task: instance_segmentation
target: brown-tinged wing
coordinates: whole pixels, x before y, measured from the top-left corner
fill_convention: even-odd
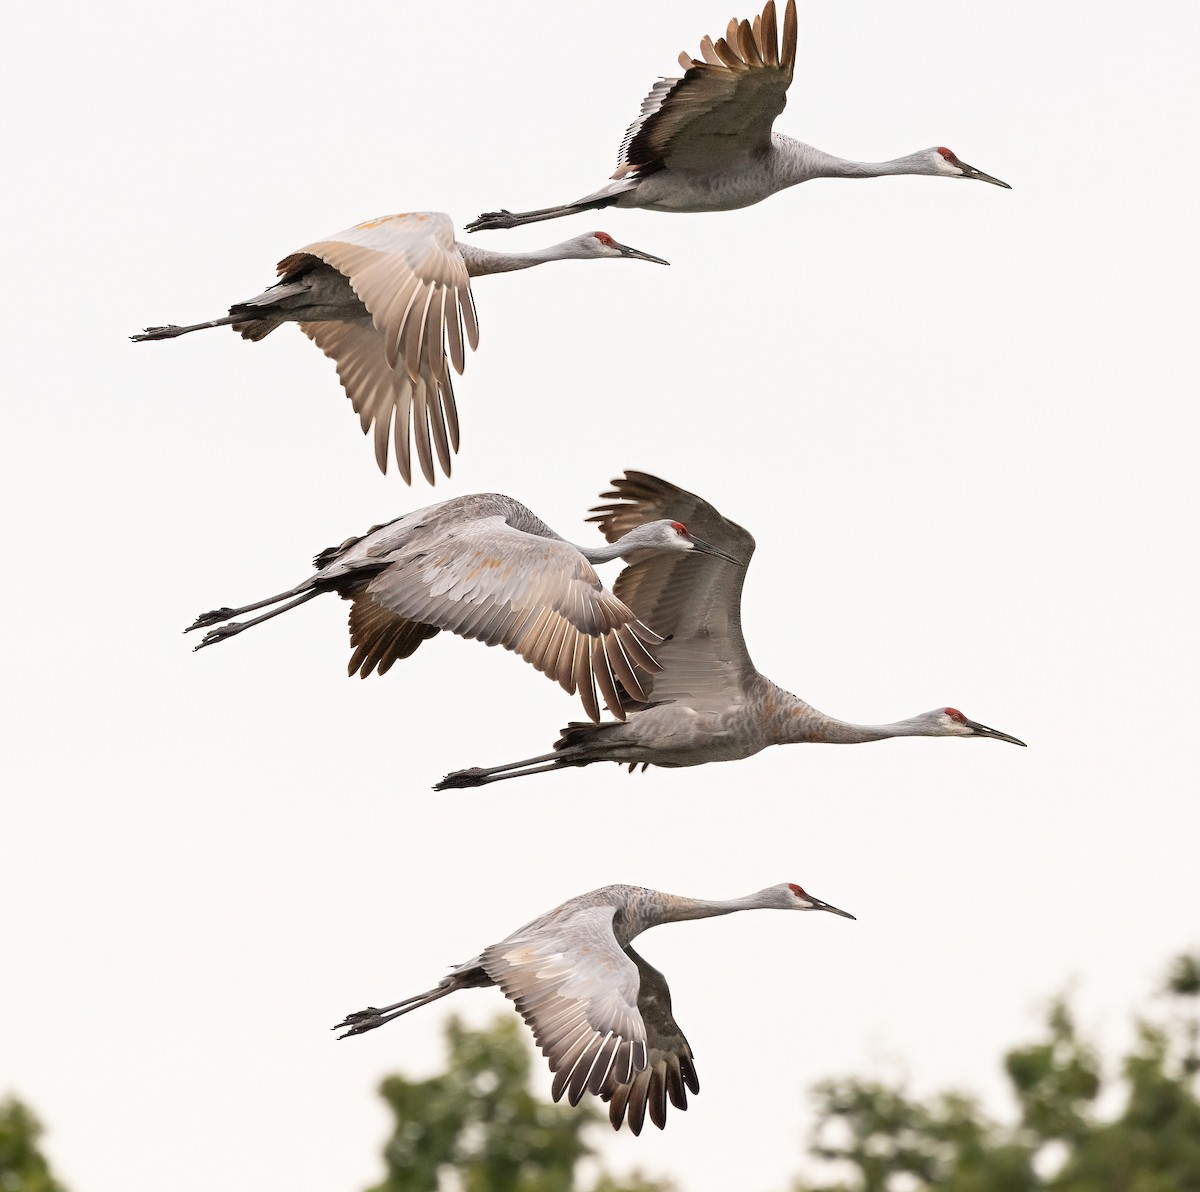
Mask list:
[[[687,1090],[698,1094],[699,1086],[692,1050],[673,1017],[668,986],[662,974],[628,946],[623,950],[637,968],[639,977],[638,1008],[646,1031],[647,1065],[626,1081],[618,1080],[614,1072],[600,1092],[601,1098],[609,1103],[609,1115],[613,1129],[619,1129],[625,1120],[635,1135],[640,1134],[647,1112],[654,1125],[661,1129],[665,1127],[668,1101],[681,1111],[687,1109]]]
[[[395,459],[404,482],[411,483],[411,455],[414,445],[422,473],[430,484],[434,482],[434,454],[447,477],[451,471],[451,454],[459,448],[459,422],[449,374],[441,381],[426,367],[414,384],[405,367],[390,368],[385,359],[383,338],[370,320],[300,322],[300,328],[336,365],[340,381],[358,416],[364,433],[373,432],[376,460],[382,472],[387,472],[389,441],[394,439]]]
[[[412,622],[514,650],[571,694],[578,693],[590,719],[599,720],[597,689],[612,714],[624,719],[618,684],[636,700],[646,699],[639,676],[656,673],[658,666],[650,651],[658,646],[659,636],[639,621],[629,608],[603,585],[593,567],[569,543],[513,528],[499,513],[464,521],[432,521],[427,532],[412,535],[390,556],[387,566],[354,595],[356,603],[365,599],[374,607],[361,613],[365,641],[380,641],[379,616],[387,612],[399,622]]]
[[[740,609],[744,577],[755,547],[754,539],[745,529],[725,517],[701,497],[651,475],[627,470],[602,497],[607,502],[594,508],[591,519],[610,542],[639,525],[664,518],[682,522],[691,533],[739,560],[741,567],[701,552],[661,553],[625,567],[614,585],[614,594],[666,640],[653,651],[662,668],[658,674],[638,677],[654,701],[684,699],[693,707],[726,707],[743,693],[745,679],[755,671],[742,635]]]
[[[750,22],[731,20],[725,38],[702,40],[700,60],[683,53],[679,60],[686,73],[680,79],[660,79],[643,102],[639,117],[626,132],[613,179],[667,168],[704,173],[733,170],[770,147],[773,122],[786,106],[786,93],[793,77],[797,43],[796,0],[787,0],[781,47],[776,26],[775,0],[768,0],[761,16]]]

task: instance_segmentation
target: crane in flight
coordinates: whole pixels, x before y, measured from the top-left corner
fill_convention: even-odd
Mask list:
[[[622,694],[625,720],[590,724],[572,723],[562,730],[553,752],[490,768],[473,767],[448,774],[435,790],[470,787],[541,772],[608,761],[629,765],[679,767],[746,758],[772,745],[809,742],[862,743],[903,736],[992,738],[1024,747],[1024,741],[971,720],[953,707],[943,707],[891,724],[861,725],[834,719],[774,684],[754,668],[741,631],[741,596],[745,573],[755,546],[752,536],[700,497],[649,474],[628,470],[602,498],[592,517],[610,543],[652,519],[677,518],[696,530],[715,548],[709,557],[663,553],[633,561],[618,575],[613,594],[664,639],[653,648],[658,671],[636,676],[646,699],[639,699],[627,687]]]
[[[130,338],[136,342],[170,339],[199,330],[228,325],[248,340],[259,341],[285,322],[294,322],[336,364],[338,375],[365,434],[373,430],[376,462],[386,473],[393,428],[395,460],[405,483],[412,483],[411,453],[414,446],[424,479],[434,484],[434,454],[447,477],[460,442],[459,422],[449,365],[461,375],[465,364],[464,343],[478,347],[478,323],[469,279],[564,260],[636,259],[667,265],[665,260],[619,243],[605,232],[590,232],[541,250],[501,253],[457,242],[450,216],[437,212],[415,212],[377,218],[320,240],[284,258],[277,267],[280,281],[257,296],[231,306],[228,315],[199,324],[150,327]]]
[[[524,1018],[553,1073],[552,1096],[556,1102],[566,1093],[570,1105],[576,1105],[586,1091],[608,1103],[611,1125],[618,1131],[624,1120],[635,1135],[640,1134],[647,1113],[659,1130],[665,1126],[668,1100],[681,1111],[687,1108],[687,1091],[700,1091],[691,1048],[673,1018],[667,980],[630,947],[632,939],[659,924],[719,916],[750,909],[821,910],[854,920],[851,914],[816,899],[798,885],[786,882],[737,899],[714,901],[682,897],[628,885],[610,885],[570,899],[452,970],[432,989],[383,1008],[370,1007],[347,1016],[334,1030],[346,1028],[342,1038],[363,1033],[462,989],[497,985]]]
[[[504,494],[465,495],[402,516],[315,556],[316,573],[285,592],[236,608],[223,607],[201,615],[185,632],[209,628],[196,650],[220,642],[330,591],[351,602],[349,675],[382,674],[442,630],[515,651],[570,694],[578,694],[590,719],[599,722],[597,687],[611,715],[624,719],[621,691],[647,698],[639,675],[656,673],[659,667],[651,652],[662,639],[602,584],[593,565],[620,558],[630,561],[664,553],[712,552],[732,564],[735,558],[691,534],[683,523],[669,518],[642,523],[600,547],[575,546],[563,539],[525,506]],[[230,619],[260,609],[270,610],[244,622]]]
[[[754,22],[731,20],[724,38],[703,38],[700,59],[681,53],[682,78],[664,78],[654,85],[621,144],[616,171],[606,186],[572,203],[518,213],[504,210],[482,214],[465,228],[468,232],[507,228],[606,207],[635,208],[668,212],[700,212],[730,210],[753,205],[780,191],[814,178],[868,178],[889,175],[917,175],[978,180],[1011,190],[1008,184],[961,161],[951,150],[941,145],[883,162],[861,162],[837,157],[773,130],[774,121],[784,109],[795,66],[798,28],[795,0],[786,0],[781,46],[777,30],[775,0],[769,0]]]

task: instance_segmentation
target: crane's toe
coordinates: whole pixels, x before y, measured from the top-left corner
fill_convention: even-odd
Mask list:
[[[199,615],[191,625],[184,630],[185,633],[219,624],[220,622],[228,620],[235,615],[235,609],[224,607]]]
[[[475,787],[486,784],[490,779],[488,772],[478,766],[448,773],[433,789],[437,791]]]
[[[506,208],[495,212],[483,213],[473,221],[465,225],[466,231],[471,232],[490,229],[505,229],[517,226],[516,221],[511,211]]]
[[[382,1024],[385,1020],[380,1010],[374,1007],[369,1007],[364,1010],[348,1014],[344,1020],[330,1029],[339,1030],[346,1028],[339,1038],[343,1038],[366,1032]]]
[[[239,633],[247,626],[243,622],[232,622],[209,631],[193,649],[198,650],[222,641]]]
[[[134,342],[172,338],[183,333],[184,329],[179,325],[145,327],[143,333],[136,334],[128,337]]]

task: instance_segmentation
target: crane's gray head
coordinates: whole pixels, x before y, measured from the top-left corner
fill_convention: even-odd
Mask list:
[[[852,920],[856,918],[853,914],[835,907],[812,896],[799,885],[794,883],[785,883],[770,888],[769,892],[773,897],[777,896],[779,900],[777,905],[782,909],[815,910],[826,911]]]
[[[565,244],[572,246],[573,254],[583,259],[595,258],[628,259],[642,260],[665,265],[669,265],[668,261],[622,244],[606,233],[598,230],[575,238]]]
[[[621,538],[621,556],[629,561],[634,561],[630,556],[642,551],[663,552],[696,552],[713,556],[740,566],[741,561],[693,535],[682,522],[664,519],[637,526]]]
[[[915,718],[911,723],[922,726],[922,731],[915,735],[938,736],[976,737],[992,738],[1023,747],[1027,744],[1011,735],[970,720],[958,709],[950,707],[941,707]]]
[[[928,173],[940,176],[971,179],[989,183],[1007,189],[1012,189],[1010,185],[963,162],[949,149],[940,146],[924,151],[916,156],[925,158],[929,167]]]

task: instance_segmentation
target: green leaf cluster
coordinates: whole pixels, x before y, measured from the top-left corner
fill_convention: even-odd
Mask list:
[[[40,1123],[31,1111],[14,1096],[0,1102],[0,1192],[65,1192],[64,1188],[53,1175],[47,1162],[38,1145],[43,1131]]]
[[[1139,1020],[1135,1044],[1114,1073],[1106,1073],[1097,1048],[1081,1035],[1065,998],[1050,1004],[1041,1040],[1009,1051],[1002,1061],[1017,1108],[1017,1121],[1005,1124],[992,1120],[971,1097],[949,1091],[923,1101],[909,1096],[903,1086],[852,1078],[824,1081],[815,1088],[817,1119],[810,1148],[814,1157],[832,1166],[842,1178],[830,1184],[796,1180],[792,1192],[1010,1192],[1200,1192],[1200,1102],[1197,1091],[1200,979],[1200,956],[1182,956],[1174,962],[1162,995],[1170,1007],[1160,1021]],[[1096,1106],[1114,1095],[1120,1106],[1115,1115],[1102,1115]]]
[[[431,1192],[445,1185],[451,1171],[461,1192],[577,1192],[576,1171],[579,1161],[593,1153],[584,1136],[608,1118],[587,1102],[573,1108],[543,1100],[530,1093],[531,1054],[518,1018],[507,1014],[482,1031],[469,1030],[455,1017],[446,1025],[448,1064],[444,1073],[422,1081],[394,1074],[383,1081],[380,1091],[396,1116],[395,1129],[384,1150],[386,1177],[368,1192]],[[593,1192],[670,1192],[669,1186],[635,1176],[624,1182],[602,1172]]]

